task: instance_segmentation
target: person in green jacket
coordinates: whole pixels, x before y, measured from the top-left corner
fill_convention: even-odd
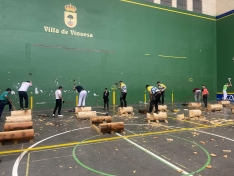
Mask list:
[[[227,98],[227,88],[231,86],[232,86],[232,84],[226,83],[223,87],[223,100],[226,100]]]
[[[10,98],[9,99],[10,92],[11,94],[11,89],[9,88],[7,88],[6,91],[3,92],[0,96],[0,119],[5,106],[6,105],[8,104],[9,106],[9,111],[13,110],[12,109],[12,102]]]

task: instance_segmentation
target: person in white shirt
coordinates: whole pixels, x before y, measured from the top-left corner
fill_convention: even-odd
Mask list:
[[[22,82],[21,86],[18,91],[18,93],[20,101],[20,106],[21,110],[24,109],[23,102],[23,98],[25,101],[25,109],[28,109],[28,98],[27,91],[30,85],[31,86],[32,86],[32,82],[30,81],[25,81],[27,82]]]
[[[63,101],[62,96],[62,86],[60,86],[59,85],[58,90],[55,91],[56,104],[53,112],[53,117],[54,117],[57,110],[58,107],[58,117],[62,117],[64,115],[61,115],[61,109]]]

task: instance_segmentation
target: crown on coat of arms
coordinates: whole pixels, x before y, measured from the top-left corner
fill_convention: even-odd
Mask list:
[[[71,5],[71,2],[69,5],[65,5],[65,9],[66,11],[75,12],[77,9],[75,6]]]

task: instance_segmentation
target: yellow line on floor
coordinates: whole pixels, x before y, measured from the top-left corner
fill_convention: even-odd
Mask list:
[[[86,144],[96,143],[100,142],[111,141],[117,140],[123,138],[116,136],[118,137],[104,138],[92,140],[88,140],[83,142],[76,142],[66,143],[54,145],[45,146],[32,148],[28,149],[14,150],[9,150],[0,152],[0,155],[3,155],[15,153],[20,153],[26,151],[37,151],[41,150],[57,148],[64,147],[73,146],[79,144],[79,145]],[[145,136],[153,135],[158,134],[174,133],[179,132],[183,132],[196,130],[201,129],[206,129],[215,127],[217,126],[204,126],[200,127],[188,128],[183,128],[170,130],[168,129],[164,131],[152,132],[148,132],[140,134],[136,134],[124,136],[124,138],[131,138]],[[225,126],[229,125],[234,124],[233,121],[231,124],[231,122],[228,124],[219,125],[218,127]]]
[[[30,151],[28,154],[27,164],[26,169],[26,175],[24,176],[28,176],[29,170],[30,156]]]

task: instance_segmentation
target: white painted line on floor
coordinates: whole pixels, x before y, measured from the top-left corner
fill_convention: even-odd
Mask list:
[[[198,130],[194,130],[201,133],[202,133],[211,135],[225,139],[230,140],[228,141],[233,141],[234,143],[234,139],[233,139],[223,136],[212,133],[207,132]]]
[[[16,160],[13,167],[12,172],[12,176],[18,176],[18,167],[20,162],[23,157],[28,151],[24,151]],[[46,138],[40,141],[39,141],[28,148],[28,149],[32,148],[41,143],[47,140],[60,135],[75,131],[89,128],[91,127],[83,127],[85,128],[81,128],[68,131],[54,135]]]
[[[160,161],[165,164],[177,171],[179,170],[183,171],[181,173],[186,175],[190,174],[189,173],[180,168],[169,162],[157,155],[153,153],[141,146],[132,141],[117,133],[115,134],[121,137],[125,140],[127,141],[141,150],[147,153]],[[188,175],[191,176],[193,175]]]

